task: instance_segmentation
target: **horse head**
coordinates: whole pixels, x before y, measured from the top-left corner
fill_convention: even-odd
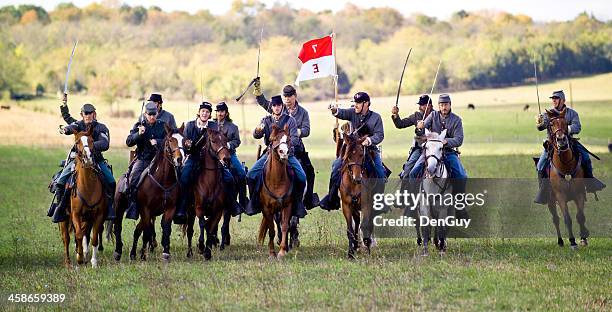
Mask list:
[[[427,129],[425,129],[425,135],[428,140],[424,143],[424,147],[426,166],[426,176],[431,177],[437,177],[438,170],[440,172],[442,167],[443,149],[443,142],[442,142],[445,138],[447,130],[445,129],[440,133],[430,131]]]
[[[564,151],[569,149],[569,139],[568,126],[565,117],[566,111],[565,107],[561,112],[557,113],[552,111],[546,110],[547,115],[550,121],[549,124],[549,130],[550,135],[549,140],[551,140],[555,148],[559,152]]]
[[[366,155],[365,148],[362,144],[366,137],[360,137],[355,133],[350,133],[352,134],[345,135],[344,139],[345,149],[344,148],[343,162],[348,169],[350,173],[351,179],[355,184],[360,184],[363,178],[364,170],[365,157]]]
[[[272,127],[272,131],[269,138],[270,144],[270,150],[277,154],[280,160],[287,160],[289,155],[289,149],[290,139],[289,134],[288,125],[285,125],[283,129],[274,124]]]
[[[231,156],[229,151],[226,137],[219,131],[211,128],[207,128],[207,145],[206,149],[212,153],[213,158],[216,158],[224,167],[230,163]]]
[[[93,166],[94,162],[93,157],[94,152],[93,135],[93,126],[88,126],[86,131],[82,131],[74,134],[75,136],[75,145],[77,149],[78,159],[80,160],[84,167],[89,167]]]
[[[184,158],[183,155],[183,146],[182,144],[183,138],[181,130],[180,128],[178,132],[175,132],[172,128],[165,124],[166,133],[167,133],[166,137],[164,141],[164,152],[166,156],[169,160],[171,159],[173,164],[175,168],[181,166]]]

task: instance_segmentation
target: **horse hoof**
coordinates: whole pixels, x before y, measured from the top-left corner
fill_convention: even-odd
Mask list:
[[[440,249],[439,254],[441,257],[445,256],[446,252],[445,250],[441,250]]]
[[[559,247],[563,247],[564,246],[564,242],[562,238],[558,238],[558,245]]]
[[[189,249],[186,255],[187,258],[192,258],[193,256],[193,254],[192,249]]]
[[[98,266],[97,261],[93,260],[91,262],[92,268],[97,268]]]
[[[141,261],[146,261],[146,255],[144,254],[142,254],[140,258]]]
[[[98,249],[99,252],[102,252],[104,249],[101,243]]]
[[[355,259],[354,250],[349,250],[347,254],[347,259],[352,260],[354,260]]]
[[[577,245],[572,245],[569,247],[573,250],[578,250],[578,245],[576,244]]]
[[[130,256],[130,260],[133,261],[136,259],[136,255],[131,253]]]
[[[423,250],[421,254],[422,257],[427,257],[429,256],[429,252],[427,250]]]
[[[211,260],[212,256],[212,253],[210,249],[208,247],[204,252],[204,260],[208,261]]]
[[[269,261],[273,261],[277,260],[277,256],[275,255],[271,255],[273,254],[269,255],[268,259]]]
[[[225,244],[223,243],[222,242],[219,248],[222,252],[225,248]]]
[[[416,240],[418,246],[422,246],[422,239],[421,238],[417,238],[417,242]]]
[[[168,262],[170,259],[170,254],[168,253],[162,253],[162,260]]]
[[[120,261],[121,257],[121,253],[119,253],[115,251],[113,254],[114,260],[116,261]]]
[[[580,243],[581,246],[588,246],[588,243],[587,238],[581,238]]]

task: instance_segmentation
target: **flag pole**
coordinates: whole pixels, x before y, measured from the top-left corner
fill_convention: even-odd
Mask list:
[[[335,69],[334,78],[333,76],[334,82],[334,100],[336,104],[338,101],[338,77],[337,68],[336,47],[335,40],[336,36],[335,34],[332,30],[332,43],[333,47],[332,52],[334,57]],[[338,118],[336,116],[335,123],[335,128],[338,128],[339,124]]]

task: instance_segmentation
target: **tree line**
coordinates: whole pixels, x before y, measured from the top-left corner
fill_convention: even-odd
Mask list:
[[[63,3],[47,13],[42,7],[30,5],[0,7],[0,92],[4,98],[57,92],[63,88],[66,66],[74,40],[80,39],[69,84],[71,91],[93,94],[110,103],[121,97],[139,97],[154,90],[175,98],[199,99],[202,92],[208,99],[234,98],[255,75],[257,51],[261,27],[264,29],[260,69],[264,91],[268,93],[277,92],[283,85],[294,81],[300,66],[297,56],[302,42],[336,32],[340,94],[364,90],[375,96],[394,95],[405,56],[409,48],[413,48],[402,93],[428,92],[438,63],[442,60],[436,91],[446,91],[507,86],[523,83],[533,78],[533,61],[535,56],[541,80],[612,71],[612,22],[599,20],[584,12],[571,21],[540,23],[527,16],[498,12],[457,12],[447,21],[420,14],[405,16],[391,8],[362,9],[349,4],[337,12],[296,9],[286,4],[277,4],[269,8],[255,0],[234,0],[230,11],[223,15],[214,15],[205,10],[190,14],[186,12],[165,12],[158,7],[132,6],[109,0],[80,8],[70,3]],[[331,78],[302,83],[299,96],[305,100],[327,99],[333,96]]]

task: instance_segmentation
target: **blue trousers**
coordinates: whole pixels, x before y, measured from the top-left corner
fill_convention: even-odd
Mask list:
[[[585,178],[593,178],[592,170],[593,172],[592,164],[589,153],[583,145],[578,142],[576,142],[574,146],[575,150],[581,154],[582,160],[582,165],[585,170]],[[549,162],[548,155],[547,151],[544,149],[537,164],[537,169],[539,172],[543,172]]]
[[[246,173],[242,164],[235,153],[234,153],[232,154],[231,155],[231,159],[230,170],[233,175],[236,179],[237,181],[241,181],[245,179],[246,177]]]
[[[57,178],[56,183],[60,185],[64,185],[70,176],[74,171],[75,160],[71,159],[64,167],[59,177]],[[115,181],[114,177],[110,169],[105,162],[98,162],[98,166],[103,176],[103,182],[108,185],[112,185]]]
[[[468,178],[467,174],[460,161],[457,153],[453,152],[445,152],[444,155],[445,162],[448,166],[450,170],[450,178],[457,179],[466,179]],[[424,153],[418,160],[410,172],[410,178],[417,178],[422,171],[425,164],[425,158]]]
[[[400,178],[408,177],[411,171],[418,160],[421,156],[422,152],[422,148],[420,148],[414,147],[416,148],[412,148],[411,152],[406,162],[403,166],[403,170],[400,174]]]
[[[264,167],[268,156],[267,152],[259,159],[255,163],[249,171],[246,177],[251,180],[256,180],[263,172]],[[288,156],[288,162],[295,174],[295,176],[300,182],[305,183],[306,181],[306,175],[301,165],[295,156]]]

